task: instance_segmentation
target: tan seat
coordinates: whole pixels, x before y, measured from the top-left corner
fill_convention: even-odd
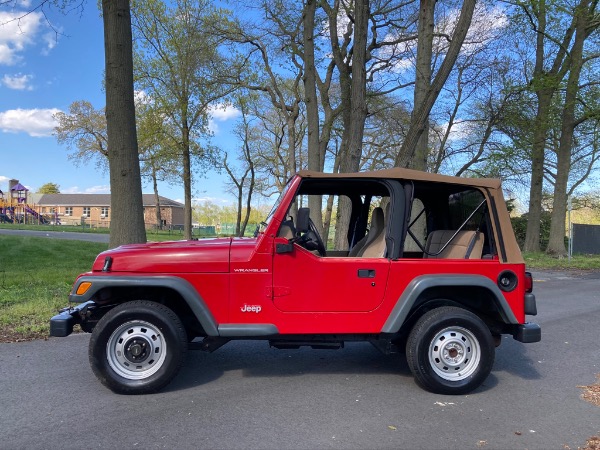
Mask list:
[[[389,203],[386,208],[386,214],[384,215],[382,208],[378,207],[373,210],[371,222],[371,228],[369,232],[369,238],[361,250],[359,251],[357,256],[368,258],[380,258],[385,256],[386,248],[386,231],[387,221],[389,214]]]
[[[459,231],[455,238],[449,244],[448,242],[456,232],[456,230],[436,230],[429,234],[426,242],[424,258],[461,259],[481,259],[484,241],[484,237],[482,233],[478,231]],[[447,242],[448,244],[444,249]]]
[[[375,207],[371,215],[371,220],[369,228],[367,234],[354,245],[350,250],[348,254],[349,257],[357,257],[361,256],[362,251],[366,244],[370,243],[374,239],[376,234],[380,231],[378,225],[383,223],[383,211],[381,207]]]

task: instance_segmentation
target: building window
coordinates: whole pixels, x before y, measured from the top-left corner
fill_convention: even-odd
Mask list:
[[[102,207],[101,210],[101,217],[104,218],[108,218],[108,212],[109,208],[107,207]]]
[[[71,216],[73,213],[73,208],[71,207],[66,207],[65,210],[65,216]]]
[[[90,217],[91,208],[89,207],[83,207],[83,212],[82,216],[86,217]]]

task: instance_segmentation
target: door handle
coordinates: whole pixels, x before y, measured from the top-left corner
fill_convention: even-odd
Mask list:
[[[358,269],[358,277],[361,278],[375,278],[375,270],[369,269]]]

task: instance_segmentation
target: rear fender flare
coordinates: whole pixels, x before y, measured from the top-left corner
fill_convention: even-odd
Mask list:
[[[202,297],[192,285],[184,279],[172,276],[82,276],[76,282],[69,297],[69,302],[82,303],[91,300],[102,290],[108,288],[145,288],[149,287],[156,288],[168,288],[178,292],[186,303],[190,308],[208,336],[219,336],[218,325],[206,303]],[[91,282],[91,287],[83,294],[78,296],[77,291],[78,287],[85,282]]]
[[[496,284],[488,278],[480,275],[465,275],[444,274],[440,275],[423,275],[415,278],[409,283],[404,291],[397,301],[386,321],[383,326],[381,333],[394,333],[398,332],[422,294],[431,288],[450,287],[476,287],[485,289],[491,293],[491,295],[503,321],[508,324],[518,324],[516,317]]]

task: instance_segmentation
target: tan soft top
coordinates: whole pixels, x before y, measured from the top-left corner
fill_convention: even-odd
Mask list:
[[[489,194],[494,201],[502,234],[494,225],[494,230],[496,242],[502,242],[506,255],[500,255],[500,260],[509,263],[523,263],[524,261],[513,232],[509,214],[506,207],[501,186],[501,180],[494,178],[464,178],[444,175],[403,168],[391,168],[375,171],[351,173],[327,173],[304,170],[298,172],[298,176],[305,178],[369,178],[400,179],[454,184],[489,189]]]
[[[400,179],[435,182],[448,183],[478,187],[497,189],[501,188],[501,180],[494,178],[464,178],[425,172],[416,170],[401,168],[391,168],[382,170],[352,173],[327,173],[304,170],[298,172],[298,175],[303,178],[373,178]]]

